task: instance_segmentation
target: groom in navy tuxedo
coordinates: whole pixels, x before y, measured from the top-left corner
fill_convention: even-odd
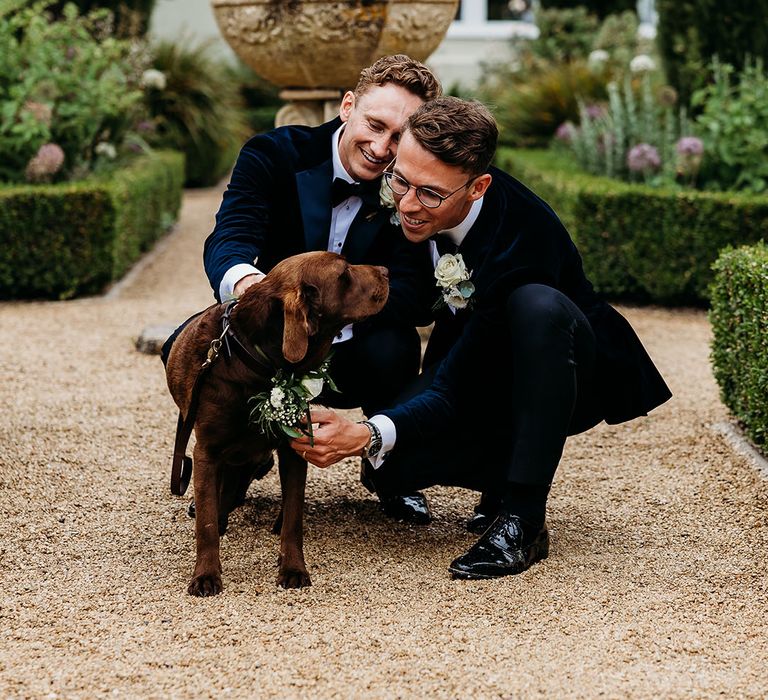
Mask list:
[[[395,210],[382,204],[380,193],[382,172],[396,155],[402,124],[415,109],[440,94],[440,84],[424,65],[403,55],[383,57],[362,72],[356,88],[343,95],[339,117],[316,128],[297,126],[282,127],[248,140],[241,151],[216,218],[216,227],[205,243],[204,258],[205,269],[218,301],[240,296],[250,285],[257,284],[277,262],[304,251],[327,250],[343,254],[350,263],[383,265],[389,269],[390,293],[385,310],[365,323],[348,326],[336,338],[330,372],[341,394],[322,394],[320,400],[327,405],[345,408],[360,406],[368,416],[388,406],[419,375],[420,343],[415,326],[429,324],[427,296],[431,293],[424,271],[430,269],[428,245],[412,246],[391,219]],[[423,494],[394,490],[380,497],[385,511],[395,518],[424,523],[431,518]]]
[[[567,436],[589,429],[600,422],[620,423],[646,414],[672,395],[628,322],[597,295],[583,271],[580,256],[570,236],[551,208],[516,179],[490,165],[496,146],[498,127],[482,104],[444,97],[423,105],[406,121],[395,162],[385,175],[393,192],[406,238],[417,246],[429,241],[435,270],[431,278],[440,308],[425,359],[426,370],[395,407],[383,410],[361,425],[347,421],[327,409],[313,410],[313,420],[320,423],[313,448],[303,439],[292,442],[314,465],[327,466],[350,454],[365,454],[371,466],[370,476],[380,494],[440,484],[469,488],[483,492],[485,527],[479,541],[448,568],[458,578],[489,578],[520,573],[548,555],[549,536],[545,521],[546,500]]]

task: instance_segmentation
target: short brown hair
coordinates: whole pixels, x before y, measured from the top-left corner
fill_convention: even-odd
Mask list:
[[[369,67],[362,70],[357,84],[354,90],[355,97],[359,97],[373,86],[383,86],[389,82],[404,88],[425,101],[431,100],[441,95],[442,89],[438,80],[426,66],[404,54],[398,54],[380,58]]]
[[[467,173],[475,176],[483,174],[487,171],[495,153],[498,137],[498,128],[494,118],[486,107],[477,101],[468,101],[448,96],[435,99],[422,105],[408,118],[402,132],[410,132],[419,145],[445,163],[459,166]]]

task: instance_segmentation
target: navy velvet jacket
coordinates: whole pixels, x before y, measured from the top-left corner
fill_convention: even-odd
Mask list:
[[[216,218],[216,225],[204,246],[204,267],[217,300],[222,278],[229,268],[238,263],[252,264],[258,256],[257,268],[266,272],[283,259],[302,252],[327,249],[332,210],[330,195],[333,173],[331,138],[342,122],[338,118],[318,127],[286,126],[252,138],[242,148]],[[427,244],[415,246],[406,240],[400,228],[389,223],[392,210],[363,204],[349,230],[341,252],[351,264],[371,264],[387,266],[390,273],[390,294],[386,307],[374,320],[416,325],[429,323],[429,297],[432,290],[429,277],[431,266]]]
[[[508,370],[499,322],[503,306],[511,291],[524,284],[537,283],[555,288],[570,298],[588,318],[596,337],[596,385],[604,419],[610,423],[619,423],[643,415],[669,398],[671,393],[628,322],[614,309],[599,297],[584,274],[580,256],[566,229],[548,205],[514,178],[498,169],[491,168],[492,182],[485,196],[481,212],[459,248],[476,289],[472,308],[458,311],[456,319],[445,316],[437,319],[424,365],[445,355],[431,387],[403,404],[382,412],[395,422],[398,447],[439,434],[458,414],[462,383],[488,382],[489,402],[483,406],[461,407],[464,411],[494,411],[494,423],[503,423],[503,415],[497,414],[504,401],[492,379]]]

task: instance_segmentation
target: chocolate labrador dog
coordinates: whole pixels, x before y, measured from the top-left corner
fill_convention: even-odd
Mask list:
[[[293,256],[276,265],[262,281],[250,287],[226,314],[229,331],[226,341],[250,352],[257,362],[245,362],[242,353],[226,353],[208,368],[193,399],[193,387],[214,339],[223,337],[222,320],[228,305],[222,303],[209,308],[186,325],[171,346],[166,368],[168,387],[183,417],[196,402],[194,462],[194,494],[196,510],[196,565],[187,592],[197,596],[215,595],[221,591],[220,535],[225,531],[229,513],[244,501],[246,490],[254,478],[260,478],[270,469],[272,449],[277,448],[283,506],[273,529],[281,535],[277,584],[287,589],[311,585],[303,554],[303,511],[307,465],[285,442],[278,444],[249,422],[249,397],[271,388],[271,378],[278,369],[299,376],[319,367],[328,354],[335,334],[348,323],[361,321],[381,310],[388,296],[388,274],[386,268],[364,265],[350,265],[337,253],[311,252]]]

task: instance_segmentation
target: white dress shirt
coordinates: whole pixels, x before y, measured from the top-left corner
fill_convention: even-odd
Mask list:
[[[340,254],[352,223],[362,205],[362,199],[356,196],[352,196],[338,204],[331,212],[331,220],[327,250]],[[219,295],[222,301],[234,298],[233,290],[238,281],[249,274],[265,275],[256,266],[258,257],[252,265],[243,263],[232,266],[224,275],[220,284]],[[339,152],[339,141],[344,125],[342,124],[332,136],[332,153],[333,179],[339,178],[350,183],[356,182],[345,169],[342,164]],[[353,336],[352,323],[343,328],[333,342],[344,342]]]

